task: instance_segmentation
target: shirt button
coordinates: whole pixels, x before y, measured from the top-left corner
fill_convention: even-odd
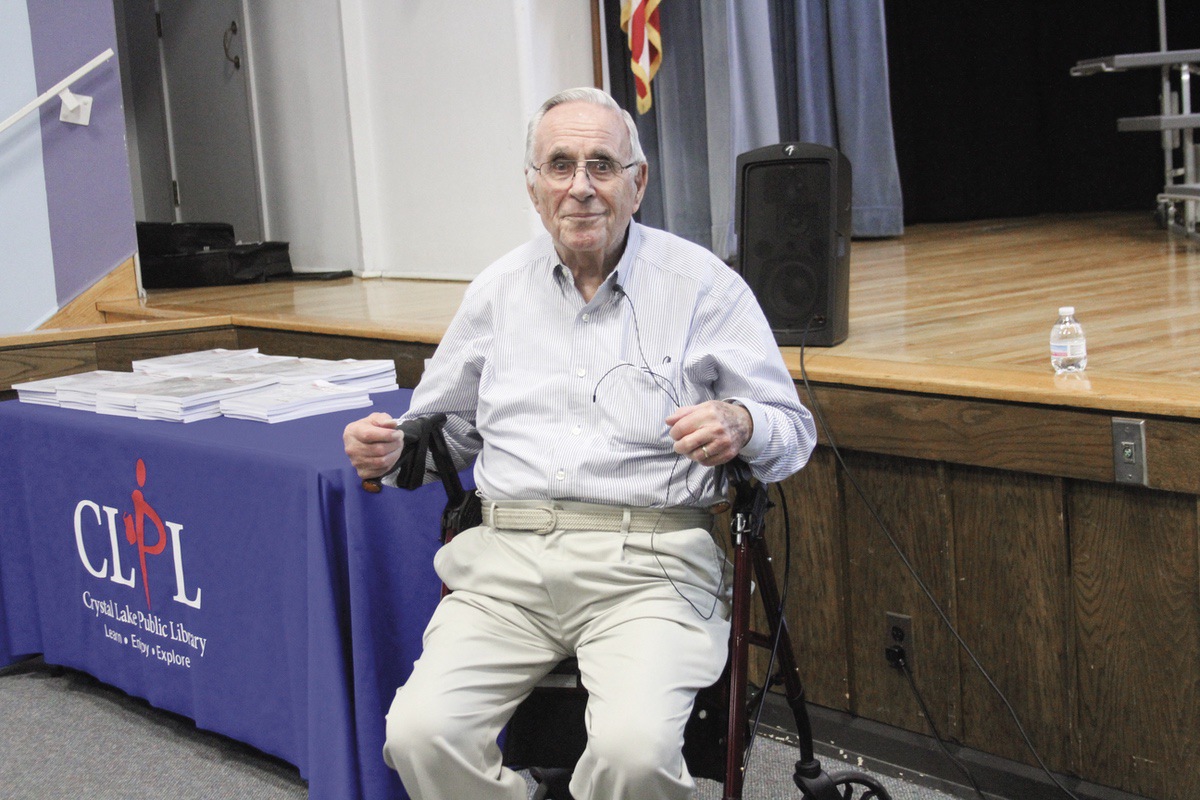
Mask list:
[[[586,373],[586,369],[581,367],[576,370],[577,377],[585,377]]]
[[[586,323],[590,321],[590,315],[589,313],[585,313],[583,314],[582,315],[582,321]]]
[[[557,480],[561,481],[565,479],[565,471],[560,469],[557,472],[555,476]]]
[[[580,435],[582,429],[580,425],[576,425],[571,429],[571,433],[576,436]]]

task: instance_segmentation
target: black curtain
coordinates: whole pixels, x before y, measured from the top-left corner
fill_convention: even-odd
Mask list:
[[[1158,68],[1071,78],[1069,68],[1080,60],[1117,54],[1159,51],[1158,4],[1153,0],[976,0],[965,3],[946,0],[885,0],[893,120],[906,223],[1033,215],[1038,213],[1144,209],[1150,214],[1165,181],[1160,134],[1148,132],[1117,133],[1118,117],[1158,115],[1160,75]],[[1167,0],[1168,49],[1200,49],[1200,1]]]

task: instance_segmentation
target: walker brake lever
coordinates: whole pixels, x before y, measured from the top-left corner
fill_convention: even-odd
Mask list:
[[[377,477],[363,479],[361,483],[363,489],[371,493],[379,493],[383,487],[383,480],[391,475],[396,473],[405,467],[406,463],[411,463],[415,450],[425,450],[417,447],[426,431],[427,425],[424,419],[418,418],[401,421],[397,421],[395,427],[404,433],[403,449],[400,457],[388,471]],[[420,462],[424,463],[424,452]]]

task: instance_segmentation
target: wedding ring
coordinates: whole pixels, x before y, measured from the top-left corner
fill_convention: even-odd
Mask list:
[[[700,449],[701,449],[703,453],[706,460],[710,458],[710,456],[705,445],[701,445]]]

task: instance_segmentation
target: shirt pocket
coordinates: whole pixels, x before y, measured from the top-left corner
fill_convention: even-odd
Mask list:
[[[596,401],[600,406],[600,416],[609,441],[615,447],[626,450],[645,451],[670,450],[673,445],[665,419],[680,406],[679,369],[673,364],[660,365],[652,370],[632,364],[624,364],[610,371],[596,391]]]

